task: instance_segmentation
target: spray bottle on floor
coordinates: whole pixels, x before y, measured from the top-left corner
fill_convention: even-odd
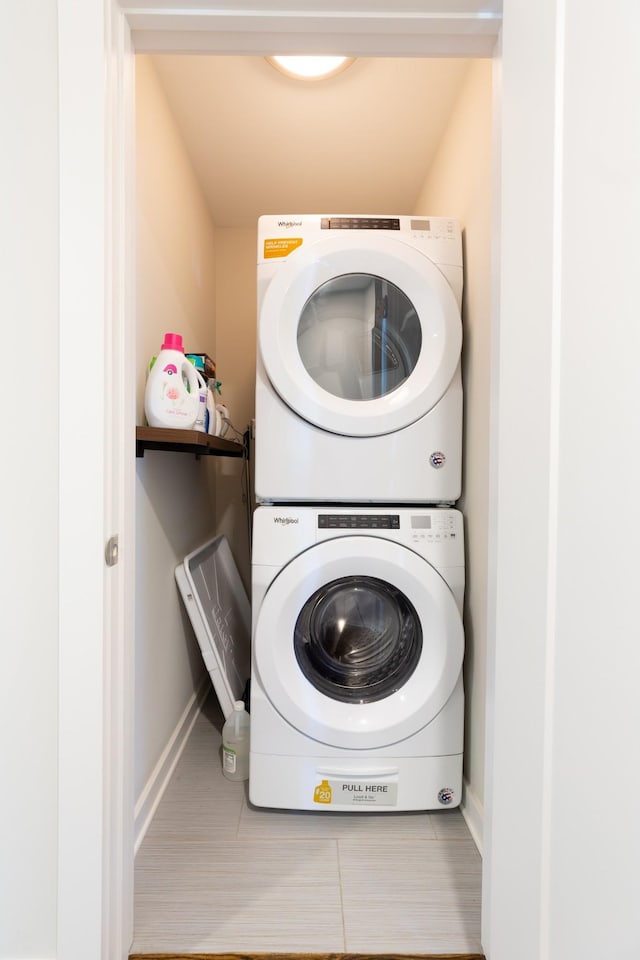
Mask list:
[[[222,732],[222,749],[223,773],[227,779],[235,781],[247,780],[249,776],[249,751],[250,721],[243,702],[239,700],[234,702],[233,710],[225,722]]]

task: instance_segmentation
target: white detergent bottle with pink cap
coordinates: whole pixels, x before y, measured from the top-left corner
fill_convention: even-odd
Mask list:
[[[149,372],[145,390],[145,414],[150,427],[193,429],[198,416],[200,399],[200,386],[197,372],[191,362],[185,357],[181,335],[173,333],[166,333],[159,353]]]

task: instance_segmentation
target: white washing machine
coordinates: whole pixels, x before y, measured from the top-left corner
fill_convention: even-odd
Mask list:
[[[256,495],[259,502],[455,503],[461,493],[462,391],[460,368],[462,330],[460,313],[463,279],[461,232],[457,221],[443,217],[261,216],[258,228],[258,346],[256,392]]]
[[[254,514],[251,727],[249,795],[255,806],[307,810],[385,812],[450,808],[459,805],[461,793],[464,703],[462,669],[464,646],[462,611],[465,576],[462,514],[446,508],[259,506]]]

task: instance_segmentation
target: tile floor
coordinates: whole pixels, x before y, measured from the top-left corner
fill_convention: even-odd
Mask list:
[[[459,811],[362,815],[260,810],[248,804],[245,784],[226,781],[221,772],[220,750],[222,715],[212,695],[195,725],[187,745],[136,858],[134,952],[336,952],[415,953],[480,952],[481,859]]]

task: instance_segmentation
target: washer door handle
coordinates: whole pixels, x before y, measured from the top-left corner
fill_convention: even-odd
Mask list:
[[[350,780],[390,777],[399,775],[399,767],[378,767],[358,768],[356,772],[352,768],[319,766],[315,769],[318,775],[335,777],[340,778],[346,778]]]

